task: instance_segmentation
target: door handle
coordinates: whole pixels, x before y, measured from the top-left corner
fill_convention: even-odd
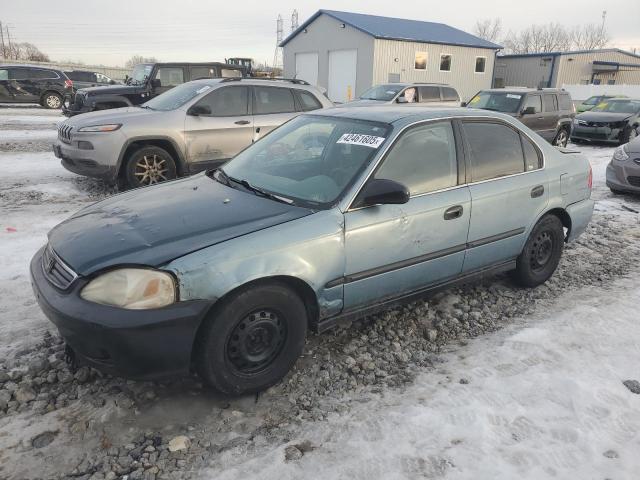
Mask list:
[[[461,217],[463,213],[463,207],[460,205],[456,205],[445,210],[444,215],[444,220],[452,220]]]
[[[250,123],[250,121],[246,120],[240,120],[235,122],[233,122],[237,125],[246,125]]]
[[[538,185],[531,190],[531,198],[536,198],[541,197],[544,193],[544,186],[542,185]]]

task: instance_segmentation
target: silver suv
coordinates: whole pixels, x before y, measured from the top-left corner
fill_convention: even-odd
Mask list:
[[[149,185],[219,166],[257,139],[300,113],[332,106],[331,102],[316,88],[301,80],[271,80],[236,78],[198,80],[180,85],[138,106],[91,112],[72,117],[58,127],[58,138],[53,147],[55,155],[62,160],[62,166],[75,173],[102,179],[125,188],[131,188]]]
[[[437,83],[390,83],[376,85],[367,90],[357,99],[344,105],[347,106],[363,106],[394,105],[401,104],[409,106],[418,106],[423,107],[427,106],[442,107],[457,107],[461,105],[460,97],[456,89],[451,86]]]

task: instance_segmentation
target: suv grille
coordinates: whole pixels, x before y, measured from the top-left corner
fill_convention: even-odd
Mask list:
[[[42,267],[46,278],[55,286],[64,290],[68,288],[73,282],[77,278],[77,274],[61,260],[49,245],[46,246],[42,258]]]
[[[63,123],[63,124],[59,125],[58,128],[58,139],[65,143],[71,143],[71,135],[72,127]]]

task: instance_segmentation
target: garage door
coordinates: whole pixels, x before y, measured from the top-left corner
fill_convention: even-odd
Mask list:
[[[318,52],[314,53],[299,53],[295,54],[296,77],[295,78],[304,80],[313,85],[317,85],[318,81]]]
[[[354,99],[355,95],[356,81],[357,55],[357,50],[339,50],[329,52],[328,85],[328,95],[331,100],[335,102],[346,102]]]

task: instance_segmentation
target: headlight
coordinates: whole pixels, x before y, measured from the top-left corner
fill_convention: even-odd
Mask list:
[[[118,129],[123,125],[120,124],[106,124],[102,125],[95,125],[78,128],[78,132],[109,132],[114,131]]]
[[[132,268],[123,268],[105,273],[88,283],[81,292],[81,298],[96,303],[130,309],[148,309],[159,308],[174,303],[176,299],[176,289],[173,278],[170,274],[156,270]]]
[[[617,147],[614,151],[613,158],[618,161],[625,161],[630,158],[625,149],[625,145],[624,145]]]

